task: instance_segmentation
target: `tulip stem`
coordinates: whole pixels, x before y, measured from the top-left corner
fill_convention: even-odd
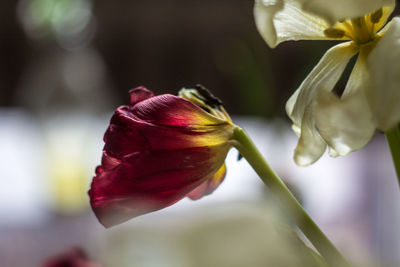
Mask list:
[[[339,267],[350,266],[338,250],[324,234],[321,230],[307,213],[276,173],[272,170],[250,138],[242,128],[236,126],[234,133],[234,139],[238,142],[235,146],[256,172],[264,183],[268,186],[271,191],[280,202],[282,207],[294,222],[314,246],[325,260],[328,265],[334,267]]]
[[[399,185],[400,185],[400,132],[398,126],[395,127],[385,132],[386,137],[391,153],[396,172]]]

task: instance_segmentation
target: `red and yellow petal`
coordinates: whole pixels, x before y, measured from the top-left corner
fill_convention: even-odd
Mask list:
[[[217,172],[212,175],[212,176],[197,187],[187,195],[190,199],[194,200],[198,200],[204,196],[211,194],[223,181],[226,175],[226,167],[225,162],[218,170]]]
[[[172,126],[183,126],[187,127],[201,125],[216,125],[225,124],[226,122],[213,116],[188,100],[174,95],[164,94],[147,99],[138,103],[132,107],[132,112],[138,119],[159,125]]]
[[[125,155],[140,151],[151,150],[161,150],[165,149],[169,150],[203,146],[216,146],[227,142],[231,137],[232,132],[230,129],[231,125],[227,124],[191,127],[183,126],[172,126],[159,125],[139,120],[132,114],[127,106],[121,106],[116,111],[112,118],[109,126],[104,137],[105,145],[105,151],[112,156],[119,158]]]
[[[164,208],[183,198],[216,172],[223,163],[229,146],[224,145],[219,147],[202,147],[169,151],[165,150],[157,151],[137,152],[123,158],[121,163],[112,169],[100,172],[93,179],[89,193],[92,208],[100,222],[105,226],[109,227],[122,222],[139,215]]]

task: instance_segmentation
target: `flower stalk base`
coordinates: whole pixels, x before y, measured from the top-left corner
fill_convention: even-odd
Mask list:
[[[276,173],[270,167],[254,144],[243,129],[239,127],[237,127],[234,132],[234,139],[238,142],[235,146],[256,172],[264,183],[265,183],[280,202],[282,206],[294,222],[314,246],[325,260],[328,265],[334,267],[343,267],[350,266],[348,263],[336,248],[307,213]]]

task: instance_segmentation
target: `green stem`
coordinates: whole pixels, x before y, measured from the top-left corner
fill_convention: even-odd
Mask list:
[[[239,151],[241,155],[245,158],[264,182],[274,194],[281,203],[283,207],[289,216],[324,258],[329,266],[341,267],[350,266],[341,254],[320,229],[303,208],[283,182],[271,168],[265,160],[259,151],[243,129],[239,127],[236,127],[234,133],[234,139],[239,142],[235,146]]]
[[[385,132],[385,133],[388,144],[390,148],[392,157],[396,172],[398,181],[400,186],[400,132],[398,127],[397,126]]]

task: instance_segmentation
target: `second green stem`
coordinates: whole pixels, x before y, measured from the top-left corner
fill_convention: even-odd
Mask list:
[[[386,138],[391,151],[391,153],[398,180],[400,187],[400,134],[399,129],[397,126],[386,132],[385,133]]]

